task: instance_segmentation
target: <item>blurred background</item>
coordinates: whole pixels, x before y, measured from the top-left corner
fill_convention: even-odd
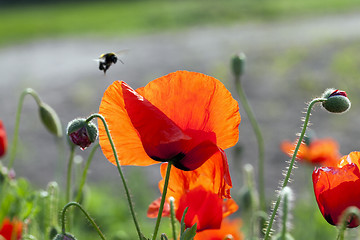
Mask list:
[[[269,203],[275,199],[275,193],[288,157],[278,149],[282,140],[296,140],[296,135],[301,129],[306,103],[330,87],[345,90],[352,102],[352,110],[342,115],[330,114],[317,107],[313,111],[311,128],[319,138],[331,137],[339,142],[341,154],[346,154],[359,149],[360,91],[360,2],[356,0],[230,0],[224,1],[186,0],[88,1],[0,0],[0,117],[6,127],[10,145],[13,135],[16,110],[21,92],[27,87],[33,88],[43,100],[56,110],[65,129],[68,122],[77,117],[85,117],[97,111],[104,91],[114,80],[124,80],[134,88],[142,87],[155,78],[177,70],[185,70],[201,72],[220,79],[238,100],[230,68],[230,58],[237,53],[244,52],[247,57],[243,86],[263,132],[266,148],[265,166],[267,199]],[[49,181],[58,180],[63,188],[69,151],[65,139],[57,140],[47,132],[40,122],[35,102],[29,95],[24,102],[19,134],[20,140],[15,165],[16,175],[27,178],[37,188],[45,188]],[[88,182],[96,187],[90,191],[88,207],[106,233],[116,229],[125,229],[124,224],[129,225],[127,207],[122,196],[122,186],[115,167],[108,162],[99,149],[92,164]],[[294,170],[292,186],[295,190],[294,215],[294,238],[299,239],[326,239],[334,233],[335,229],[326,223],[318,211],[312,190],[311,175],[313,167],[298,164],[298,169]],[[156,183],[160,180],[159,165],[144,168],[124,167],[138,212],[139,219],[151,230],[154,222],[145,218],[145,210],[150,202],[160,195]],[[235,201],[243,182],[242,167],[245,163],[251,163],[257,171],[257,149],[256,140],[246,115],[240,105],[242,120],[240,127],[240,139],[237,146],[227,150],[234,186],[232,191]],[[103,53],[117,51],[128,48],[127,54],[119,57],[125,64],[118,63],[110,68],[106,75],[98,69],[98,63],[94,60]],[[109,206],[117,208],[115,217],[112,210],[100,210],[96,207],[109,201],[109,196],[115,199]],[[322,230],[318,230],[308,222],[309,214],[315,218]],[[77,150],[78,159],[86,158],[90,152]],[[300,229],[313,229],[305,233]]]

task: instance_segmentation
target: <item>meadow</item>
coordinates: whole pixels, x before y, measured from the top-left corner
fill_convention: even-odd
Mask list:
[[[75,39],[92,39],[141,38],[150,34],[180,34],[194,28],[223,28],[240,24],[294,22],[306,18],[351,13],[356,13],[360,7],[358,1],[305,1],[293,2],[280,0],[276,1],[238,1],[232,0],[224,4],[219,1],[175,1],[95,2],[70,4],[66,3],[41,5],[9,6],[0,9],[0,43],[4,52],[8,49],[16,49],[17,44],[22,47],[43,41]],[[266,149],[265,161],[266,197],[266,213],[269,214],[278,184],[283,178],[281,169],[286,169],[288,157],[278,146],[281,141],[288,139],[294,140],[305,115],[302,111],[314,96],[319,96],[328,86],[346,90],[352,103],[350,111],[339,116],[327,113],[318,107],[311,117],[312,127],[323,138],[329,137],[336,138],[341,146],[341,152],[345,155],[359,147],[353,142],[359,132],[350,128],[356,125],[358,111],[356,106],[360,99],[357,95],[360,58],[358,54],[360,47],[355,37],[348,41],[322,41],[300,48],[292,48],[285,51],[270,50],[260,53],[264,48],[254,52],[246,62],[244,75],[241,80],[264,136]],[[102,79],[91,85],[76,90],[77,95],[69,99],[76,100],[72,110],[60,105],[63,100],[51,100],[52,92],[46,94],[46,88],[37,82],[29,86],[30,81],[25,82],[28,87],[40,88],[40,97],[58,110],[63,136],[55,141],[42,127],[33,104],[25,102],[19,135],[15,165],[16,178],[6,198],[1,194],[1,219],[8,215],[30,220],[29,227],[23,234],[31,239],[47,239],[53,225],[60,232],[59,212],[68,201],[66,194],[66,172],[73,148],[68,143],[65,131],[68,122],[79,115],[89,115],[97,110],[103,93],[90,94],[99,85],[103,91],[110,85],[119,65],[115,65],[110,68],[105,82],[102,75],[87,74]],[[138,239],[129,211],[123,187],[115,167],[108,163],[101,150],[96,144],[98,140],[84,151],[75,148],[71,201],[75,199],[85,165],[92,147],[97,148],[94,160],[90,166],[89,178],[84,188],[81,203],[108,239]],[[220,79],[239,103],[241,119],[239,143],[227,151],[233,182],[232,196],[241,208],[231,217],[242,218],[241,232],[250,240],[253,213],[247,211],[246,175],[243,171],[245,163],[251,163],[255,169],[253,178],[256,183],[255,199],[258,195],[258,155],[257,142],[248,116],[234,86],[234,76],[230,65],[231,55],[226,59],[214,59],[215,67],[197,70]],[[312,187],[311,174],[314,168],[311,164],[298,163],[289,187],[294,187],[294,198],[291,203],[289,232],[294,239],[336,239],[339,229],[327,223],[318,208]],[[161,194],[156,185],[160,178],[159,165],[149,167],[123,166],[142,231],[150,239],[156,220],[145,217],[149,204]],[[39,156],[32,151],[33,143],[27,141],[46,135],[38,142],[49,144],[48,150],[38,148],[35,152],[53,151],[52,168],[44,177],[26,175],[35,161],[26,161],[27,156]],[[11,104],[5,104],[2,98],[1,107],[12,110],[4,117],[8,140],[7,154],[2,158],[2,165],[6,167],[12,155],[17,104],[25,83],[19,81]],[[68,210],[71,215],[67,229],[78,239],[98,239],[97,233],[78,210],[73,207]],[[143,86],[168,70],[152,68],[140,64],[132,69],[130,60],[129,70],[145,72],[135,86]],[[43,179],[49,180],[49,174],[53,176],[59,187],[55,203],[51,190]],[[172,231],[169,218],[163,218],[159,233],[165,232],[170,240]],[[357,228],[347,230],[347,239],[357,239]],[[71,83],[70,89],[81,87],[82,83]],[[281,226],[279,219],[274,227],[278,233]],[[26,128],[35,126],[40,135]],[[62,87],[63,94],[68,100],[67,89]],[[286,127],[279,127],[286,120],[290,121]],[[279,136],[272,130],[275,125]],[[279,125],[270,123],[278,121]],[[297,90],[291,94],[291,89]],[[68,109],[68,115],[63,118]]]

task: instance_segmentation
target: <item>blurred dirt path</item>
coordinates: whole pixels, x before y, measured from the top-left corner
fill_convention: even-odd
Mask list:
[[[298,110],[303,108],[304,97],[300,100],[301,104],[294,107],[295,113],[289,109],[282,113],[281,118],[274,113],[276,109],[268,113],[270,98],[275,103],[285,97],[289,98],[288,105],[297,101],[296,97],[288,93],[279,93],[287,90],[285,85],[266,67],[281,54],[291,49],[321,48],[326,45],[331,49],[334,43],[344,43],[360,39],[360,13],[354,13],[266,23],[248,23],[223,27],[201,27],[175,32],[158,33],[153,35],[103,39],[99,37],[73,37],[57,39],[44,39],[0,49],[0,117],[4,121],[10,137],[12,136],[16,107],[20,93],[25,87],[32,87],[39,93],[42,99],[52,106],[58,113],[64,125],[75,117],[84,116],[97,111],[102,94],[108,85],[115,80],[125,80],[136,89],[155,78],[180,69],[202,72],[220,78],[229,89],[233,90],[233,85],[229,79],[229,59],[235,53],[242,51],[248,56],[247,75],[249,80],[244,84],[251,102],[263,127],[265,136],[269,143],[267,149],[268,167],[267,176],[270,184],[276,183],[280,176],[279,172],[285,158],[278,150],[279,141],[285,137],[294,137],[300,123]],[[20,175],[29,177],[36,183],[44,185],[52,179],[56,167],[60,168],[66,164],[56,163],[58,150],[51,137],[42,127],[38,121],[35,104],[29,97],[24,104],[23,117],[20,131],[22,151],[18,155],[15,165]],[[119,63],[111,67],[106,76],[97,69],[97,63],[91,60],[105,52],[126,49],[131,51],[123,58],[124,66]],[[240,132],[240,142],[243,146],[245,162],[257,155],[252,130],[245,126]],[[94,161],[95,169],[91,174],[94,179],[101,179],[105,171],[115,171],[111,174],[117,179],[116,169],[100,160]],[[241,128],[247,124],[247,120],[243,113]],[[288,128],[279,130],[274,129],[285,124]],[[327,58],[325,48],[322,57]],[[321,59],[318,59],[314,64],[321,63]],[[153,168],[157,175],[159,169]],[[104,159],[99,152],[98,158]],[[285,135],[284,130],[291,133]],[[276,162],[281,157],[281,163]],[[288,126],[284,121],[290,122]],[[62,158],[66,158],[67,153]]]

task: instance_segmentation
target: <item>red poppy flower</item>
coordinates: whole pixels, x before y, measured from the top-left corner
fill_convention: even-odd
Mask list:
[[[238,126],[240,122],[240,115],[238,111],[238,105],[229,92],[220,81],[200,73],[182,71],[178,71],[154,80],[146,86],[135,91],[124,82],[114,82],[105,92],[101,103],[99,112],[107,121],[119,158],[121,165],[132,165],[145,166],[161,162],[172,161],[175,167],[185,170],[193,170],[199,167],[214,154],[226,148],[233,146],[238,140]],[[110,162],[116,164],[104,127],[99,123],[99,139],[104,154]]]
[[[206,230],[199,232],[195,235],[194,240],[240,240],[245,239],[243,235],[240,231],[241,224],[241,220],[239,219],[230,220],[226,218],[222,220],[221,227],[220,229],[212,229]]]
[[[3,123],[0,119],[0,157],[4,156],[6,152],[7,148],[7,138],[5,129],[3,125]]]
[[[0,239],[2,239],[1,237],[2,237],[6,240],[15,240],[13,239],[19,240],[21,239],[22,231],[22,222],[15,220],[11,221],[7,218],[5,218],[2,223],[0,230]]]
[[[309,144],[301,143],[297,156],[298,159],[304,162],[310,163],[315,165],[332,166],[336,166],[337,162],[340,157],[339,152],[339,147],[336,141],[329,139],[314,139]],[[297,142],[292,143],[288,141],[284,141],[281,145],[282,151],[286,153],[291,157],[293,153]]]
[[[330,224],[335,225],[339,224],[340,218],[344,210],[351,206],[354,206],[360,209],[360,173],[359,168],[360,152],[353,152],[348,155],[343,157],[338,161],[338,165],[335,167],[322,167],[315,169],[312,176],[315,195],[319,208],[324,217]],[[348,226],[350,229],[359,225],[359,219],[354,217],[348,220]]]

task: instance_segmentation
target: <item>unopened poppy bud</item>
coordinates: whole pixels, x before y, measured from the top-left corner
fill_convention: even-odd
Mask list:
[[[76,238],[70,234],[66,233],[64,234],[57,234],[53,240],[76,240]]]
[[[351,106],[351,103],[347,96],[346,92],[335,89],[328,89],[323,93],[322,98],[326,98],[327,100],[322,103],[323,107],[330,112],[335,113],[341,113],[345,112],[349,110]]]
[[[89,145],[95,141],[98,135],[98,131],[97,128],[94,123],[90,122],[88,122],[83,118],[79,118],[69,122],[67,129],[67,134],[72,143],[78,146],[83,150],[89,146]]]
[[[55,226],[52,226],[49,232],[49,239],[54,239],[57,235],[59,231],[58,230]]]
[[[60,120],[55,110],[45,103],[41,102],[39,105],[39,110],[40,118],[42,122],[45,126],[49,132],[57,136],[57,137],[61,137],[62,135],[62,129]]]
[[[4,156],[6,154],[7,146],[7,138],[5,129],[3,125],[3,123],[0,119],[0,157]]]
[[[244,53],[239,53],[241,54],[236,54],[232,59],[232,71],[235,77],[238,78],[242,76],[244,72],[244,68],[246,57]]]

